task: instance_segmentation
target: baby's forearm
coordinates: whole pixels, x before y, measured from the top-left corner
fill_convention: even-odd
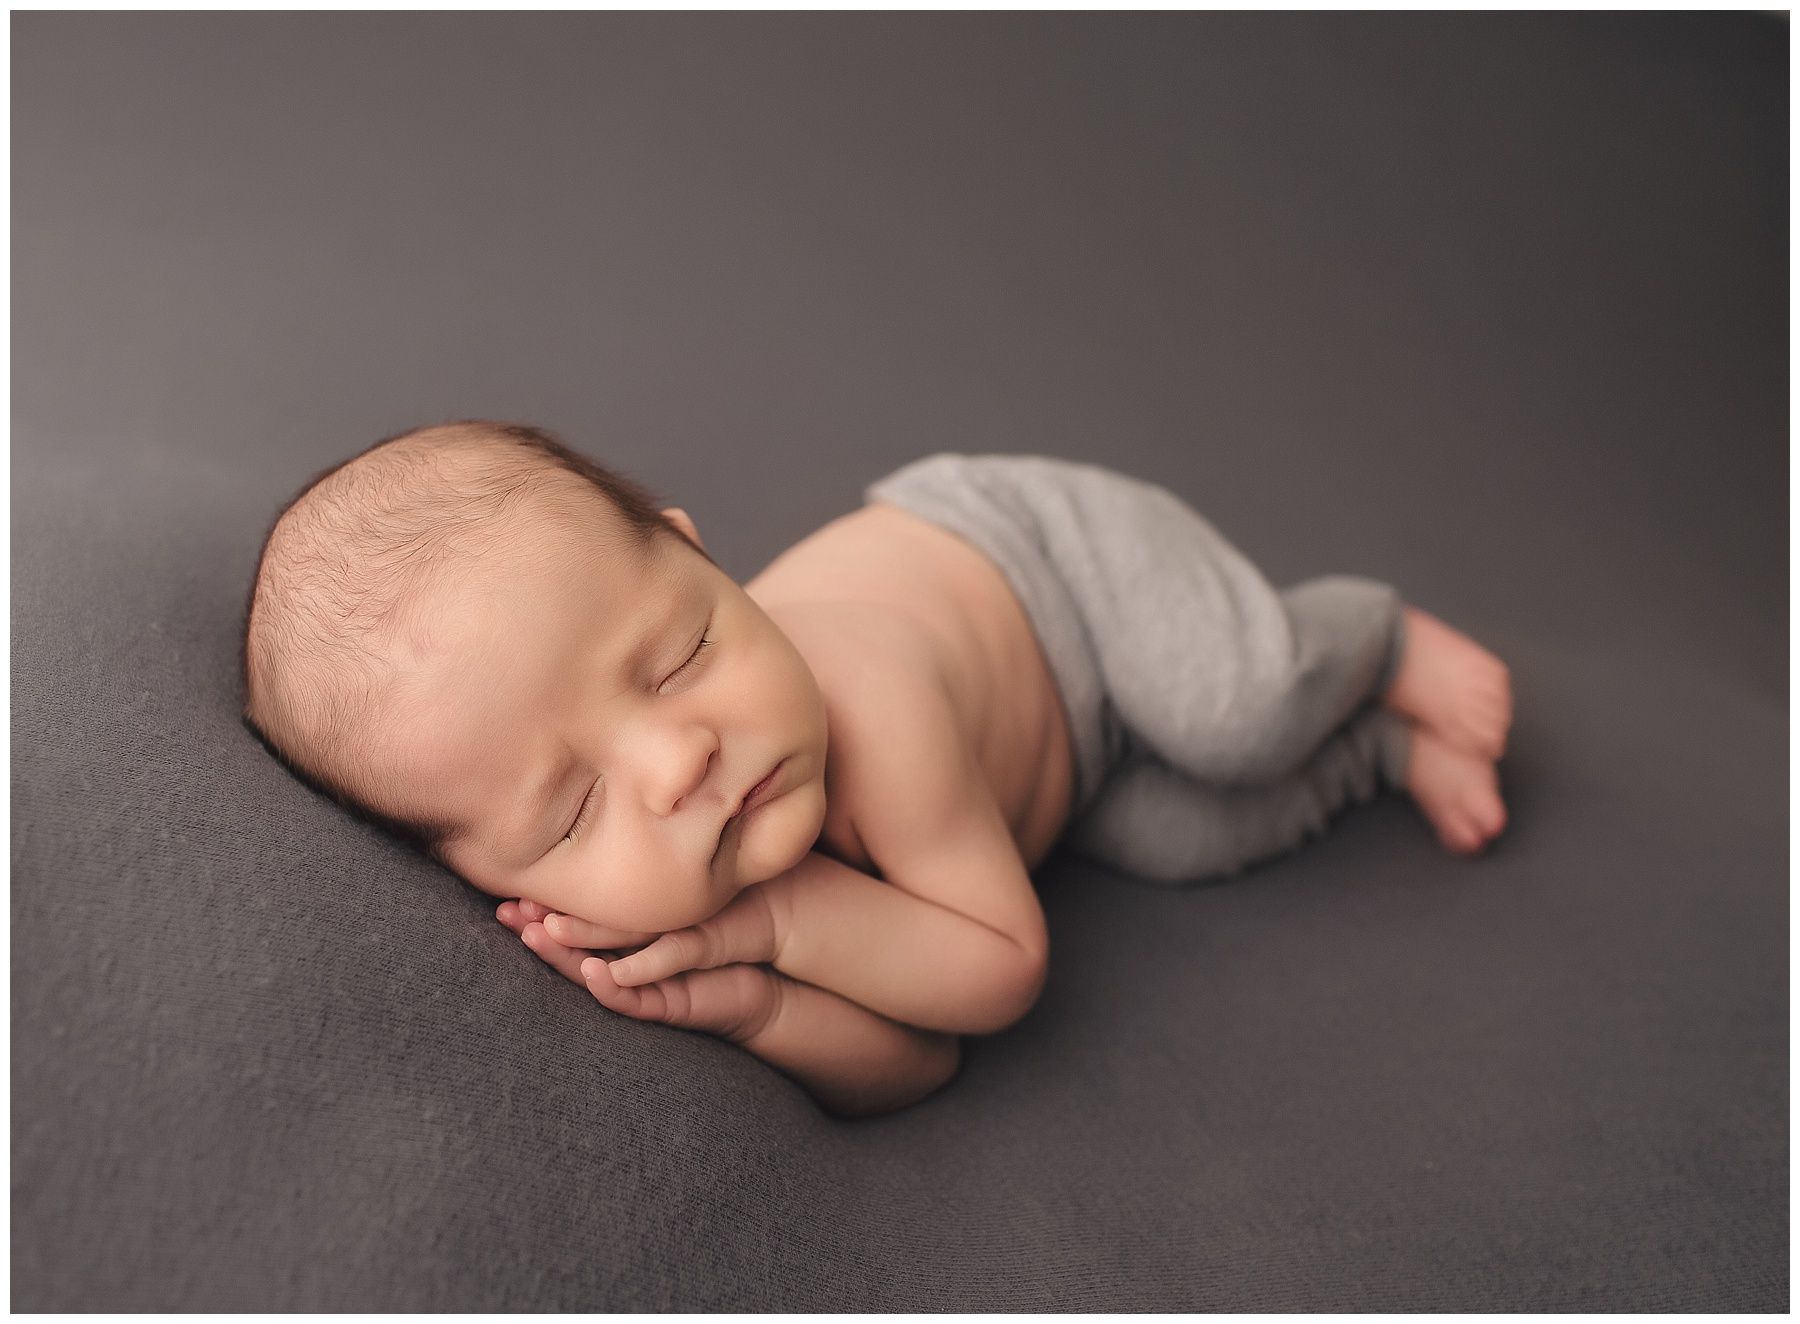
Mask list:
[[[908,1025],[955,1034],[996,1032],[1022,1017],[1036,999],[1043,982],[1043,964],[1011,938],[972,919],[907,892],[816,851],[786,873],[764,884],[776,915],[779,948],[773,962],[775,969]]]
[[[927,1096],[952,1079],[961,1057],[957,1038],[897,1023],[830,991],[771,972],[778,994],[770,1017],[749,1036],[735,1042],[799,1082],[824,1109],[840,1116],[861,1116],[900,1109]]]

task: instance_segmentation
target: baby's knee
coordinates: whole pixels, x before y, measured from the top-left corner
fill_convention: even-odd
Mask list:
[[[1170,773],[1138,764],[1121,770],[1084,814],[1068,826],[1062,843],[1080,856],[1148,881],[1171,885],[1228,877],[1241,871],[1252,859],[1236,823],[1214,794]]]
[[[1270,670],[1242,688],[1222,720],[1215,722],[1200,761],[1207,780],[1228,785],[1258,785],[1291,777],[1304,763],[1312,752],[1309,736],[1303,725],[1295,720],[1295,685],[1290,677]]]
[[[1255,742],[1240,747],[1216,765],[1215,779],[1229,786],[1261,786],[1291,779],[1303,768],[1313,752],[1299,735],[1265,728]]]

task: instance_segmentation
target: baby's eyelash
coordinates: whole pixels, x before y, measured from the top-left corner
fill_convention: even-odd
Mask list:
[[[591,789],[584,801],[573,824],[561,840],[565,843],[573,839],[585,825],[589,817],[594,797]],[[688,660],[676,672],[671,674],[671,679],[682,674],[697,663],[702,652],[713,645],[714,641],[708,635],[704,635]]]
[[[702,639],[689,659],[671,675],[671,679],[684,673],[696,664],[702,652],[711,646],[713,642],[708,635],[703,635]]]
[[[593,788],[590,788],[590,792],[583,802],[576,819],[569,830],[561,840],[567,842],[574,838],[587,821],[593,800]]]

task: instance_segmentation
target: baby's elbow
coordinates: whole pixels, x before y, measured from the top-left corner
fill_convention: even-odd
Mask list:
[[[972,1027],[968,1032],[981,1034],[994,1033],[1011,1027],[1026,1016],[1039,998],[1047,981],[1048,960],[1047,951],[1040,949],[1021,949],[1020,958],[1005,981],[1001,995],[994,1000],[993,1016],[977,1027]]]
[[[1047,982],[1048,966],[1048,949],[1039,948],[1032,951],[1028,954],[1020,992],[1020,1004],[1010,1024],[1015,1023],[1026,1015],[1038,1001]]]
[[[961,1059],[961,1040],[955,1035],[921,1032],[927,1049],[908,1064],[908,1069],[890,1080],[864,1088],[834,1093],[822,1091],[814,1093],[825,1112],[835,1117],[851,1119],[880,1115],[908,1107],[932,1095],[949,1083],[959,1071]]]

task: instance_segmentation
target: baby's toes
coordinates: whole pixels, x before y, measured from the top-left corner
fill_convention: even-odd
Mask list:
[[[1462,853],[1470,854],[1479,853],[1500,833],[1506,822],[1505,809],[1494,784],[1471,791],[1458,806],[1454,816],[1455,838]]]
[[[1490,798],[1485,798],[1476,804],[1471,811],[1472,821],[1484,844],[1496,837],[1504,830],[1507,820],[1506,809],[1497,794]]]
[[[1472,819],[1463,811],[1446,816],[1439,828],[1439,839],[1444,848],[1455,854],[1467,855],[1476,853],[1482,845],[1482,838]]]

